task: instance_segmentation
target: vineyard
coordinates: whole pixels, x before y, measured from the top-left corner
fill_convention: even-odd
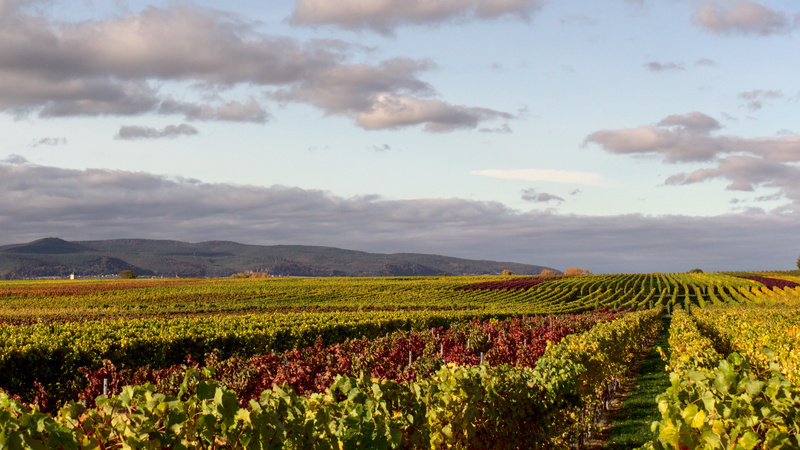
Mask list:
[[[672,386],[651,403],[661,414],[647,448],[800,448],[800,277],[787,273],[670,273],[526,277],[504,276],[458,277],[14,281],[0,282],[0,444],[5,448],[469,448],[577,448],[599,431],[597,422],[636,358],[662,333],[669,333],[670,358],[665,362]]]

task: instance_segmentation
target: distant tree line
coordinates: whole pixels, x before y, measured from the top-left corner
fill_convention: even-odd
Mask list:
[[[236,273],[231,275],[230,278],[269,278],[270,276],[268,273],[264,272],[239,272],[241,273]]]

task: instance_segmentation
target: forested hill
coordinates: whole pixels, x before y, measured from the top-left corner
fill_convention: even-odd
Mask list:
[[[141,276],[190,277],[225,277],[238,272],[256,271],[282,276],[412,276],[446,274],[452,275],[473,274],[498,274],[507,269],[516,274],[537,274],[550,267],[506,262],[462,259],[438,255],[408,253],[378,254],[328,247],[293,245],[259,246],[226,241],[210,241],[195,243],[167,240],[125,239],[94,241],[67,241],[57,238],[45,238],[28,243],[0,246],[0,278],[9,279],[56,276],[67,276],[73,272],[79,276],[93,276],[117,274],[122,270],[133,270]]]

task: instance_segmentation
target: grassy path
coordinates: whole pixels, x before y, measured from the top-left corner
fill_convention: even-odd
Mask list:
[[[639,365],[634,375],[623,388],[625,393],[621,403],[609,419],[610,423],[603,434],[606,440],[594,448],[613,449],[629,449],[639,447],[652,439],[650,424],[654,421],[658,421],[661,417],[656,404],[655,398],[670,386],[669,375],[664,369],[666,364],[662,359],[658,351],[658,346],[669,356],[668,337],[669,319],[665,318],[663,331]]]

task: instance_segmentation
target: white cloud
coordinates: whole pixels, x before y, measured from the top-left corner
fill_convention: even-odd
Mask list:
[[[541,181],[578,184],[587,185],[604,185],[605,183],[601,175],[593,173],[574,171],[539,169],[511,169],[509,170],[480,170],[469,172],[472,174],[495,178],[511,180]]]

